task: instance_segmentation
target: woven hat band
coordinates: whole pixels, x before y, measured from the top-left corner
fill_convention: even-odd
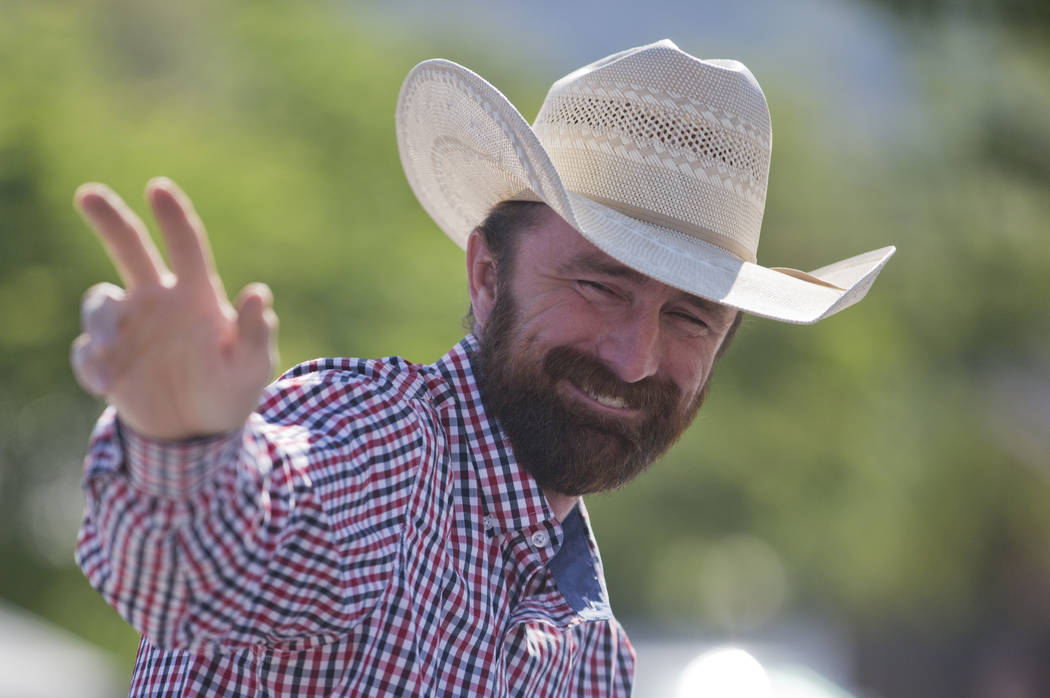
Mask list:
[[[712,106],[690,103],[680,96],[674,101],[671,96],[634,86],[629,91],[620,87],[571,84],[548,96],[532,127],[537,133],[551,131],[561,136],[606,143],[630,153],[672,161],[674,167],[699,168],[722,177],[745,195],[764,201],[769,164],[770,132]]]

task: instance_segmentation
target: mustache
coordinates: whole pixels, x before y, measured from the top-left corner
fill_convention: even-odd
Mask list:
[[[560,346],[548,351],[543,361],[544,370],[554,383],[563,378],[580,387],[605,396],[618,398],[631,408],[659,414],[672,412],[679,401],[681,392],[672,381],[651,376],[633,383],[623,381],[606,365],[594,357],[572,347]]]

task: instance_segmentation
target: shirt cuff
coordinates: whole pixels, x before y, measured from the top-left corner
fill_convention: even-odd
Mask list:
[[[147,495],[167,499],[183,499],[193,496],[225,464],[235,461],[242,442],[243,428],[227,434],[215,436],[176,441],[157,440],[139,435],[125,425],[118,423],[118,429],[123,446],[128,476],[134,488]]]

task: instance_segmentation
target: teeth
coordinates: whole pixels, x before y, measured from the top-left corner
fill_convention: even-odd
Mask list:
[[[599,394],[589,389],[585,389],[585,392],[592,398],[601,404],[608,407],[620,409],[625,409],[628,405],[622,398],[618,397]]]

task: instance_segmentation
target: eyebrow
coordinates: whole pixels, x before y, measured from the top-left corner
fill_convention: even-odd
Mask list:
[[[587,251],[574,256],[559,266],[558,271],[564,274],[570,274],[578,272],[597,273],[607,276],[642,283],[651,278],[634,269],[615,261],[596,251]]]
[[[595,273],[640,284],[652,282],[656,280],[603,254],[599,251],[585,251],[571,258],[557,268],[560,273],[569,275],[580,272],[589,273]],[[721,317],[733,311],[731,307],[682,291],[681,300],[703,312],[717,315]]]

